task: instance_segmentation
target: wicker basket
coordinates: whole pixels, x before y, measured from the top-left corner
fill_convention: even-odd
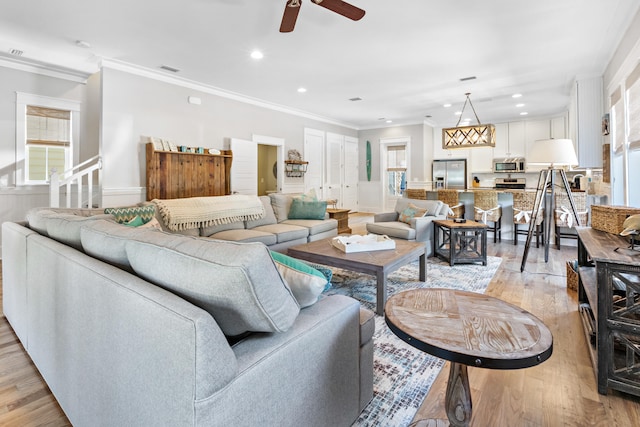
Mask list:
[[[422,189],[407,189],[405,190],[406,196],[407,198],[411,199],[426,200],[426,190]]]
[[[623,224],[626,218],[632,215],[640,214],[640,208],[636,208],[624,206],[592,205],[591,210],[592,219],[591,220],[591,227],[594,229],[614,234],[618,234],[624,229]]]
[[[578,284],[579,276],[578,272],[574,270],[572,261],[568,261],[567,260],[566,265],[567,288],[572,290],[577,291],[578,287]]]

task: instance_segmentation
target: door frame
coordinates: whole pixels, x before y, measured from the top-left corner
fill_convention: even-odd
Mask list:
[[[283,192],[284,182],[284,153],[285,139],[283,138],[274,137],[256,134],[252,134],[252,141],[260,145],[268,145],[277,147],[277,186],[278,192]]]
[[[388,147],[392,145],[399,145],[403,144],[405,147],[407,163],[406,168],[406,173],[407,185],[409,181],[411,166],[411,136],[401,136],[403,137],[386,138],[382,138],[379,140],[380,152],[380,180],[382,188],[382,211],[392,211],[399,197],[389,195],[387,188],[386,174],[387,164],[387,157]]]

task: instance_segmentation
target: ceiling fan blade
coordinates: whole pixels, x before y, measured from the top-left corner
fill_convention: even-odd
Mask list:
[[[297,17],[299,13],[302,1],[303,0],[288,0],[285,8],[279,31],[284,33],[293,31],[296,23]]]
[[[312,0],[312,2],[318,5],[337,13],[350,19],[356,21],[361,19],[365,15],[365,11],[341,0]]]

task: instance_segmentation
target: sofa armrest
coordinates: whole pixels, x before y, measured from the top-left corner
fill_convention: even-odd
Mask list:
[[[444,217],[439,215],[437,216],[430,216],[414,218],[411,221],[411,227],[416,230],[416,241],[426,242],[431,240],[433,235],[433,228],[432,221],[435,219],[444,219]]]
[[[397,221],[398,217],[398,213],[394,211],[395,212],[390,212],[375,214],[374,217],[374,222],[386,222]]]

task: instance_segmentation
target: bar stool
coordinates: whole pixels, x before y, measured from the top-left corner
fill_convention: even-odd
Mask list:
[[[426,190],[422,189],[406,189],[405,191],[407,198],[412,199],[425,200],[427,199],[426,194]]]
[[[465,205],[459,202],[459,193],[457,190],[445,189],[438,189],[437,192],[437,199],[448,205],[453,213],[448,216],[456,218],[464,218],[465,212]]]
[[[580,224],[576,224],[575,221],[568,195],[565,191],[560,191],[555,193],[555,211],[554,215],[555,223],[555,238],[556,248],[560,249],[561,238],[566,238],[577,239],[577,234],[574,229],[575,226],[586,226],[588,223],[588,213],[586,205],[586,192],[571,192]]]
[[[518,234],[528,235],[529,225],[532,219],[534,205],[537,193],[530,191],[512,191],[513,199],[513,225],[514,245],[518,244]],[[536,240],[536,247],[539,248],[541,239],[543,245],[545,244],[544,229],[544,210],[541,206],[533,224],[535,224],[534,233]],[[520,228],[521,225],[528,225],[524,228]]]
[[[493,232],[494,238],[494,243],[501,240],[501,226],[502,208],[498,203],[498,195],[497,191],[488,190],[486,191],[474,191],[474,219],[488,225],[487,222],[493,222],[493,226],[487,228],[487,232]]]

